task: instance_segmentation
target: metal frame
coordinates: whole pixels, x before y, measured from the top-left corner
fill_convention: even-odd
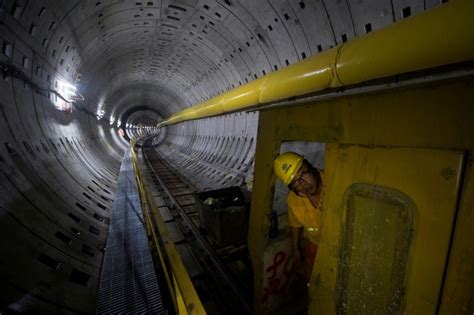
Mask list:
[[[159,210],[149,189],[144,185],[140,174],[137,155],[135,151],[136,140],[134,138],[131,142],[132,159],[137,183],[140,195],[144,217],[148,234],[152,239],[151,244],[158,254],[160,262],[168,287],[170,295],[172,299],[174,308],[177,314],[207,314],[200,300],[178,252],[175,247],[171,237],[160,214]]]
[[[251,313],[250,305],[235,282],[228,269],[221,261],[209,242],[203,237],[198,228],[187,214],[183,208],[176,199],[159,176],[156,174],[155,170],[150,167],[151,171],[155,173],[155,177],[174,207],[178,210],[179,215],[186,223],[186,225],[194,236],[199,244],[205,251],[209,258],[216,273],[220,275],[225,280],[225,284],[231,289],[233,293],[238,299],[247,312]],[[148,165],[151,165],[147,157],[145,156]]]
[[[255,307],[261,307],[264,274],[263,257],[268,241],[269,214],[272,207],[275,179],[272,168],[272,161],[279,154],[281,141],[311,141],[344,145],[354,144],[365,146],[420,148],[453,149],[466,151],[471,158],[474,151],[474,136],[472,129],[474,122],[473,94],[474,78],[472,77],[383,91],[362,95],[350,95],[297,106],[273,108],[260,112],[255,165],[249,236],[249,246],[254,268]],[[474,199],[474,191],[471,186],[473,169],[471,164],[464,179],[461,200],[454,224],[452,244],[446,268],[446,274],[439,303],[441,313],[456,313],[462,310],[463,305],[469,305],[469,292],[474,280],[474,266],[470,263],[474,258],[474,251],[468,240],[474,237],[470,224],[474,224],[474,218],[469,203]],[[310,311],[322,310],[331,311],[334,297],[328,291],[322,305],[310,305]],[[318,259],[325,260],[332,258],[325,256]],[[255,313],[261,313],[263,309],[257,309]],[[309,299],[315,298],[312,292]]]

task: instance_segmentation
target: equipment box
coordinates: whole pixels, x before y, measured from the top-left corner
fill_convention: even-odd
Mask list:
[[[204,192],[196,194],[196,198],[199,208],[199,216],[201,228],[203,228],[216,244],[221,247],[241,242],[246,242],[248,230],[249,212],[249,207],[242,191],[239,187],[231,187],[222,189]]]

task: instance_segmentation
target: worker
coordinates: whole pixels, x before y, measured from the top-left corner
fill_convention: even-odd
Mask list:
[[[304,266],[306,279],[308,286],[311,275],[317,251],[320,236],[321,220],[322,174],[319,170],[314,167],[302,156],[293,152],[286,152],[276,157],[274,161],[274,171],[276,175],[290,190],[287,197],[288,209],[288,223],[290,227],[292,256],[297,271],[301,265],[302,256],[304,259]],[[300,238],[302,230],[304,230],[304,245],[302,251],[300,245]]]

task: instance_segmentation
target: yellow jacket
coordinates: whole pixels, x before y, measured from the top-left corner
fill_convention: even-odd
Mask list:
[[[297,228],[304,227],[304,236],[308,239],[315,244],[319,243],[321,223],[321,214],[322,197],[317,208],[314,207],[309,199],[305,197],[301,197],[297,195],[292,191],[290,191],[287,196],[288,210],[288,224],[292,227]],[[322,175],[322,172],[319,173]]]

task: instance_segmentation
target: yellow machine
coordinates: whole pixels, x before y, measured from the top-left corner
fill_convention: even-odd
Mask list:
[[[474,252],[472,246],[474,217],[471,205],[474,199],[472,157],[474,150],[474,96],[472,92],[474,82],[473,77],[455,80],[349,96],[297,106],[274,108],[260,113],[249,239],[255,274],[255,295],[257,300],[263,296],[264,268],[262,257],[267,245],[268,214],[272,208],[275,177],[271,162],[280,152],[280,146],[283,141],[312,141],[326,143],[323,197],[322,235],[309,289],[311,314],[357,313],[459,314],[473,310]],[[256,313],[265,311],[257,308]]]

